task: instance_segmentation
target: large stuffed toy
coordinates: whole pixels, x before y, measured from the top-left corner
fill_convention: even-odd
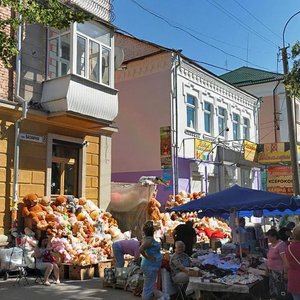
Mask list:
[[[156,194],[154,192],[153,195],[149,202],[148,203],[147,211],[149,216],[151,220],[156,221],[158,221],[162,219],[164,214],[160,213],[160,209],[159,209],[161,206],[160,202],[155,198]]]
[[[25,225],[31,229],[37,228],[42,230],[46,230],[47,226],[41,221],[45,220],[45,217],[47,213],[47,210],[42,207],[39,203],[38,195],[33,193],[31,193],[26,195],[23,199],[24,207],[23,206],[22,214],[25,219]]]

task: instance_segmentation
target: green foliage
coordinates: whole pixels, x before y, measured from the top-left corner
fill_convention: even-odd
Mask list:
[[[300,43],[298,40],[297,42],[292,48],[292,53],[293,65],[291,70],[287,75],[285,79],[285,81],[286,87],[291,97],[292,96],[300,97]]]
[[[0,58],[6,67],[11,67],[12,58],[17,55],[18,51],[17,46],[16,31],[19,25],[25,24],[39,24],[60,29],[67,27],[74,21],[81,23],[93,17],[82,10],[77,9],[76,7],[66,6],[62,4],[59,0],[25,0],[21,1],[17,0],[0,0],[0,6],[9,8],[13,11],[13,16],[7,19],[0,18]],[[21,20],[17,17],[21,14]]]

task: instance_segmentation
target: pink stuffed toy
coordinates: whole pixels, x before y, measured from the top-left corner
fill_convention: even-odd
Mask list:
[[[69,253],[66,251],[65,247],[65,243],[66,243],[63,238],[53,237],[51,241],[51,247],[54,252],[58,252],[60,254],[64,257],[64,262],[69,262],[71,261],[71,257]]]

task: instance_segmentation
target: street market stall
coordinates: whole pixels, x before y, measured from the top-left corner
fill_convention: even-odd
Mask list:
[[[266,210],[271,211],[275,210],[282,211],[288,209],[294,211],[300,208],[300,203],[298,198],[273,193],[254,190],[247,188],[243,188],[236,185],[223,191],[206,196],[201,199],[195,200],[180,206],[172,208],[171,212],[195,212],[208,216],[219,216],[224,213],[234,215],[240,211]],[[231,275],[220,275],[215,278],[209,278],[203,273],[198,277],[190,277],[190,288],[196,291],[201,291],[201,300],[204,293],[210,299],[234,299],[232,293],[244,294],[251,299],[259,299],[260,295],[256,295],[253,291],[254,287],[264,282],[263,277],[252,277],[258,275],[252,275],[250,270],[253,269],[250,265],[243,267],[244,261],[251,261],[250,255],[246,257],[242,257],[242,253],[240,250],[240,264],[239,269]],[[231,223],[233,231],[238,233],[236,220]],[[245,282],[241,277],[251,275]],[[221,259],[228,261],[226,256]],[[236,253],[231,254],[236,258]],[[207,269],[207,263],[204,268]],[[262,266],[262,274],[264,272]],[[263,265],[262,260],[260,265]],[[258,256],[262,254],[257,253]],[[218,293],[216,297],[215,293]]]

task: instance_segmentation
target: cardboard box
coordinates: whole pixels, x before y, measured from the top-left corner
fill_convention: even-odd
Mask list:
[[[94,272],[94,276],[97,277],[103,278],[104,276],[104,269],[107,268],[111,268],[113,265],[113,261],[111,258],[110,260],[102,261],[98,262],[98,264],[95,264],[94,267],[95,268]]]
[[[198,268],[189,268],[188,276],[189,275],[191,277],[198,277],[200,276],[200,272]]]
[[[74,280],[81,280],[92,279],[94,276],[94,266],[90,265],[82,266],[76,265],[72,265],[70,266],[69,267],[69,279]]]
[[[69,264],[60,264],[58,265],[59,269],[59,278],[62,279],[69,279],[69,266],[73,266]]]

